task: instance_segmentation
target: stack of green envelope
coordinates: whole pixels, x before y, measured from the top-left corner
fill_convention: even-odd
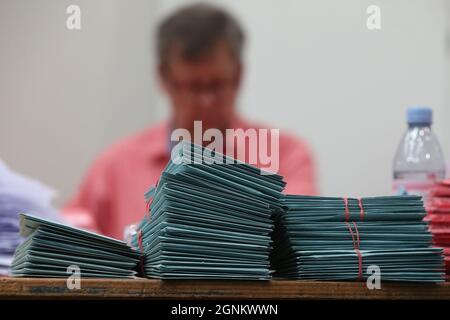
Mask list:
[[[152,189],[147,195],[151,202],[148,214],[140,223],[139,230],[132,243],[145,254],[144,272],[146,276],[167,279],[269,279],[271,275],[269,257],[272,241],[270,235],[273,229],[272,214],[281,209],[280,197],[285,184],[280,175],[264,175],[258,168],[231,159],[196,145],[182,142],[175,147],[172,158],[161,176],[156,188]]]
[[[22,244],[17,247],[12,264],[12,275],[16,277],[68,277],[79,270],[81,278],[131,278],[136,276],[136,269],[140,256],[139,252],[127,246],[124,242],[79,229],[36,217],[31,215],[20,214],[20,232],[22,236],[28,237]]]
[[[352,199],[287,195],[282,201],[286,210],[277,214],[274,236],[275,248],[271,256],[272,265],[278,277],[300,279],[328,280],[365,279],[373,274],[368,269],[369,265],[378,267],[381,274],[381,280],[394,281],[439,282],[444,280],[442,249],[431,247],[432,239],[427,223],[422,221],[426,213],[420,196],[395,196]]]

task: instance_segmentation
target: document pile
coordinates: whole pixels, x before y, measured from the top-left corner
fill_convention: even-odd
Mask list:
[[[24,212],[29,212],[42,217],[57,219],[57,211],[51,206],[51,202],[54,196],[54,192],[50,189],[39,182],[14,172],[11,170],[0,160],[0,275],[10,275],[10,267],[15,249],[19,245],[22,240],[19,235],[19,213]]]
[[[140,254],[128,246],[124,242],[79,229],[36,217],[31,215],[20,214],[20,231],[21,235],[28,238],[17,247],[12,264],[12,275],[16,277],[67,277],[75,272],[80,272],[81,278],[133,278],[136,273],[135,269],[139,260]]]
[[[428,214],[425,220],[429,222],[435,245],[444,248],[445,263],[447,279],[450,279],[450,180],[446,180],[436,184],[432,189],[430,193],[429,200],[427,204],[427,210]]]
[[[139,226],[139,230],[133,239],[133,245],[145,254],[144,272],[146,276],[167,279],[269,279],[271,275],[269,259],[269,252],[272,244],[270,234],[273,229],[273,222],[271,218],[274,212],[281,210],[280,197],[285,184],[281,176],[262,174],[261,170],[197,145],[181,142],[173,149],[172,158],[162,174],[156,187],[148,192],[148,213]]]
[[[423,219],[426,213],[420,196],[396,196],[363,198],[359,199],[287,195],[283,200],[286,210],[277,215],[274,235],[275,249],[271,256],[273,265],[277,272],[275,276],[288,278],[326,280],[364,279],[380,270],[382,280],[394,281],[439,282],[444,280],[442,249],[432,247],[432,237]]]

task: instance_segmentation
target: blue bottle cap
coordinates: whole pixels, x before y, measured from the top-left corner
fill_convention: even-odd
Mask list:
[[[428,125],[428,126],[432,124],[432,109],[428,107],[422,106],[414,106],[416,107],[412,107],[408,108],[407,113],[407,121],[409,125]]]

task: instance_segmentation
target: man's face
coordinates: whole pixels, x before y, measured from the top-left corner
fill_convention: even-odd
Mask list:
[[[236,98],[241,76],[241,67],[232,56],[229,47],[224,43],[219,42],[212,50],[200,58],[189,60],[174,52],[168,60],[167,67],[159,69],[163,88],[167,93],[171,101],[176,128],[187,128],[192,134],[194,121],[201,120],[203,129],[215,128],[222,130],[228,127],[234,112]]]

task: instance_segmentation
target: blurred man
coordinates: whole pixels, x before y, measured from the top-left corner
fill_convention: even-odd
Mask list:
[[[141,220],[145,211],[144,194],[151,185],[155,184],[170,158],[172,145],[171,134],[175,129],[184,129],[194,135],[194,122],[201,121],[202,130],[215,129],[223,133],[228,129],[264,129],[264,127],[241,119],[236,112],[236,100],[243,73],[242,53],[244,45],[244,34],[238,23],[225,11],[209,5],[199,4],[183,8],[167,18],[160,24],[157,35],[157,44],[159,63],[158,70],[160,82],[171,103],[171,119],[117,143],[101,155],[90,169],[83,182],[77,195],[64,209],[65,216],[78,226],[94,230],[114,238],[122,238],[124,226]],[[302,194],[316,194],[316,185],[312,157],[306,146],[302,141],[281,132],[276,142],[269,142],[273,147],[276,143],[279,153],[278,173],[282,175],[287,183],[286,192]],[[248,146],[237,145],[236,148],[241,148],[244,155],[248,155]]]

